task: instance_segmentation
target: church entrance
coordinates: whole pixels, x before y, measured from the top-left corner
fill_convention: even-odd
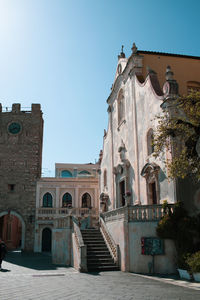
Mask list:
[[[0,217],[0,236],[6,244],[7,248],[10,250],[21,249],[24,243],[24,235],[22,238],[22,230],[24,234],[24,226],[22,226],[22,222],[19,217],[12,213],[7,213],[1,216]]]
[[[42,252],[51,252],[52,235],[51,229],[47,228],[44,228],[42,232]]]

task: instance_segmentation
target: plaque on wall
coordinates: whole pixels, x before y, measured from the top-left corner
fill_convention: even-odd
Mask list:
[[[141,240],[141,254],[144,255],[163,255],[164,253],[164,241],[162,239],[154,237],[142,237]]]

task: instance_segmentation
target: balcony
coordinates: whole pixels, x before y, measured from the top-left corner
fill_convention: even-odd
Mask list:
[[[159,221],[165,214],[164,210],[162,206],[163,205],[142,205],[138,206],[127,206],[121,207],[111,211],[106,212],[102,214],[104,219],[106,222],[115,220],[124,219],[129,222],[142,222],[155,221]],[[174,209],[174,204],[170,204],[168,209],[170,209],[172,213]]]
[[[96,208],[88,209],[90,208],[48,208],[44,207],[46,208],[37,208],[36,211],[36,218],[39,219],[54,219],[65,216],[66,216],[87,217],[88,215],[97,216],[98,216],[99,212],[100,211]]]

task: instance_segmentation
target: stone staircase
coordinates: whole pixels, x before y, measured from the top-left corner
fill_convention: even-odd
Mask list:
[[[109,251],[101,233],[99,229],[84,229],[86,230],[81,230],[82,237],[85,245],[87,245],[87,264],[88,272],[99,271],[115,271],[119,270],[119,268],[115,263]]]

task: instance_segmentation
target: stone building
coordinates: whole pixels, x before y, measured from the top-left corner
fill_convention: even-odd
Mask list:
[[[195,193],[190,189],[189,185],[180,187],[176,181],[169,181],[167,177],[167,171],[161,157],[155,159],[153,155],[154,150],[152,144],[153,137],[157,124],[156,115],[162,114],[162,107],[169,101],[193,89],[200,90],[200,58],[183,55],[177,55],[146,51],[141,51],[133,44],[131,56],[127,59],[122,51],[118,58],[118,62],[115,76],[110,95],[107,100],[108,106],[108,129],[104,132],[103,149],[100,154],[101,167],[100,186],[100,198],[104,221],[115,242],[120,248],[121,270],[140,272],[148,272],[148,268],[151,258],[141,254],[141,238],[146,237],[156,237],[155,227],[162,214],[161,204],[166,200],[173,205],[178,199],[185,200],[190,207],[200,210],[200,200],[197,204]],[[174,271],[172,260],[173,245],[165,244],[165,255],[156,256],[155,267],[157,272],[169,273]],[[170,153],[166,151],[165,155],[170,158]]]
[[[34,250],[37,252],[48,251],[52,251],[53,262],[71,265],[72,237],[70,216],[76,218],[80,223],[80,228],[95,227],[98,222],[99,208],[99,191],[98,174],[99,164],[64,164],[56,163],[55,168],[56,178],[42,178],[37,181],[36,204],[35,240],[35,246]],[[62,221],[67,222],[67,228],[60,225]]]
[[[0,234],[10,249],[21,247],[26,250],[33,250],[34,242],[35,212],[36,186],[36,182],[41,176],[42,147],[43,133],[43,121],[41,109],[39,104],[32,104],[31,110],[22,110],[19,104],[13,104],[12,109],[4,108],[0,105]]]

